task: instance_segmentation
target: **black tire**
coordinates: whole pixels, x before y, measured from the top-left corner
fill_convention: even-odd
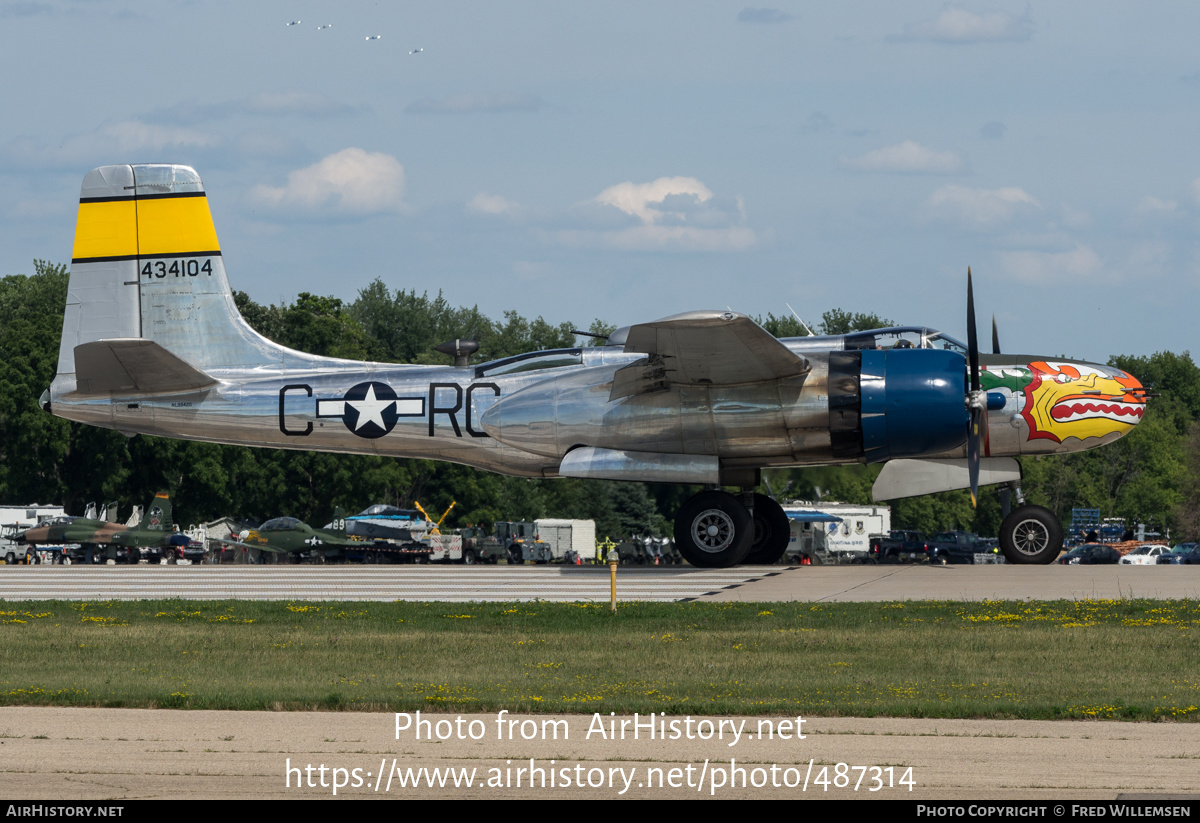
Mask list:
[[[523,551],[521,546],[517,544],[513,544],[508,549],[508,563],[511,565],[523,565],[525,561]]]
[[[754,498],[753,527],[754,533],[750,551],[743,562],[747,564],[762,565],[772,565],[777,563],[783,556],[789,546],[791,535],[790,521],[781,506],[769,497],[755,493]]]
[[[464,565],[473,565],[477,563],[475,552],[470,549],[465,549],[462,554],[462,561]]]
[[[1000,531],[1000,543],[1002,552],[1009,563],[1026,565],[1033,564],[1050,564],[1057,558],[1062,549],[1063,538],[1061,525],[1057,517],[1050,511],[1040,506],[1026,505],[1011,512],[1003,521]]]
[[[5,557],[5,561],[7,565],[15,565],[16,561],[15,552],[9,551]]]
[[[728,568],[742,562],[750,551],[753,540],[753,526],[750,513],[734,495],[725,492],[712,490],[702,492],[694,496],[683,505],[676,516],[674,527],[675,542],[680,553],[690,564],[699,568]]]

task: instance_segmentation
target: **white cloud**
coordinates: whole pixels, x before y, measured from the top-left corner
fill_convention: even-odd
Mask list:
[[[595,199],[596,203],[615,207],[626,213],[637,217],[647,224],[652,224],[667,214],[673,217],[687,217],[680,212],[666,212],[653,206],[662,204],[668,197],[679,195],[690,198],[696,203],[704,203],[713,197],[712,192],[697,179],[689,177],[662,177],[650,183],[637,184],[630,182],[621,183],[604,190]]]
[[[326,157],[314,165],[288,173],[288,183],[282,187],[273,187],[262,184],[254,187],[250,196],[261,204],[276,208],[306,210],[329,210],[355,214],[366,214],[392,210],[400,208],[405,182],[403,166],[393,157],[382,153],[370,153],[358,148],[348,148]]]
[[[955,174],[961,172],[963,165],[961,159],[953,152],[938,152],[923,146],[913,141],[906,141],[899,144],[875,150],[855,159],[844,159],[842,164],[853,170],[867,172],[916,173],[931,174]]]
[[[663,177],[648,183],[623,182],[605,189],[595,198],[581,205],[580,214],[603,228],[559,231],[551,235],[557,243],[574,247],[598,247],[644,251],[740,251],[754,246],[758,241],[756,233],[745,225],[744,203],[741,197],[719,199],[698,179],[691,177]],[[611,218],[619,213],[624,216],[616,224]],[[638,222],[629,226],[630,218]]]
[[[946,185],[933,192],[927,203],[934,215],[943,219],[958,221],[979,225],[992,225],[1008,221],[1020,211],[1042,208],[1041,204],[1021,188],[1007,187],[996,189],[974,189],[956,185]]]
[[[520,205],[499,195],[494,195],[484,192],[479,192],[467,205],[469,210],[476,213],[495,215],[513,214],[520,210]]]
[[[946,8],[935,19],[906,24],[902,40],[962,43],[1011,41],[1023,41],[1031,38],[1034,24],[1028,14],[1020,17],[1009,13],[994,11],[974,13],[958,7],[951,6]]]
[[[1024,282],[1039,284],[1049,284],[1073,281],[1107,279],[1099,256],[1091,248],[1077,244],[1072,250],[1058,252],[1024,251],[1005,252],[1000,255],[1002,269],[1012,278]]]

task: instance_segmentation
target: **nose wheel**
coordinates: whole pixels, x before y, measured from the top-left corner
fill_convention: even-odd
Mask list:
[[[736,496],[723,491],[710,490],[702,492],[689,499],[679,511],[675,520],[674,533],[677,549],[691,565],[702,568],[728,568],[743,561],[752,548],[754,532],[753,521],[749,511]]]
[[[1032,505],[1024,505],[1011,512],[1002,523],[1000,531],[1000,547],[1007,561],[1014,564],[1050,564],[1062,551],[1063,537],[1061,524],[1055,515],[1043,507]]]

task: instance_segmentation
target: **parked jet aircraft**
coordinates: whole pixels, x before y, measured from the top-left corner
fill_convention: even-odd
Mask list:
[[[295,518],[289,517],[275,518],[264,523],[256,529],[251,529],[240,534],[237,540],[221,539],[222,544],[281,554],[308,552],[326,547],[334,548],[363,547],[363,543],[350,540],[346,534],[346,517],[343,509],[336,509],[329,529],[315,529]]]
[[[145,521],[135,526],[116,523],[115,504],[111,511],[112,520],[77,517],[69,521],[48,523],[28,530],[17,536],[17,541],[36,545],[74,543],[84,546],[88,551],[89,563],[97,548],[102,549],[104,558],[113,560],[120,559],[135,562],[139,561],[142,548],[160,549],[186,545],[188,541],[187,535],[175,534],[171,520],[171,504],[168,492],[158,492],[150,503]]]
[[[704,485],[676,515],[675,536],[680,553],[697,567],[775,562],[787,547],[790,529],[780,505],[755,491],[763,467],[886,462],[873,489],[879,500],[998,483],[1011,487],[1019,505],[1003,522],[1000,544],[1011,563],[1048,563],[1061,551],[1062,530],[1055,515],[1022,499],[1016,455],[1077,451],[1110,442],[1131,430],[1143,414],[1146,393],[1134,377],[1111,367],[1039,356],[979,354],[968,284],[968,346],[930,329],[913,326],[824,337],[776,339],[747,317],[730,311],[696,311],[618,329],[602,346],[533,352],[470,366],[471,341],[453,341],[438,348],[455,357],[455,366],[423,366],[360,362],[315,356],[279,346],[251,330],[235,307],[201,179],[192,168],[176,165],[116,165],[94,169],[83,181],[57,375],[42,405],[58,416],[126,432],[268,447],[378,454],[452,461],[517,476],[591,478]]]

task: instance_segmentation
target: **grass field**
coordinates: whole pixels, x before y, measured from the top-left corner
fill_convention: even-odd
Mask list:
[[[1042,602],[805,604],[626,604],[616,613],[591,604],[270,603],[239,601],[38,602],[0,604],[0,705],[42,705],[307,710],[581,711],[1025,718],[1193,719],[1200,717],[1200,603],[1191,601],[1110,600]]]

